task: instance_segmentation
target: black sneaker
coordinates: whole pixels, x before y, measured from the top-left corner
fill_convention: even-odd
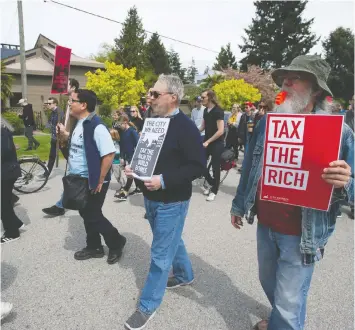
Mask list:
[[[126,242],[127,241],[125,237],[121,235],[122,243],[121,242],[121,247],[117,249],[109,249],[109,255],[108,253],[107,263],[109,264],[113,264],[117,262],[118,262],[122,255],[124,246],[125,246]]]
[[[8,243],[18,240],[20,237],[20,235],[16,236],[11,235],[11,236],[5,233],[4,234],[1,238],[1,244]]]
[[[189,282],[181,282],[174,277],[170,277],[168,280],[167,285],[167,289],[173,289],[182,286],[186,286],[192,284],[194,281],[194,279]]]
[[[127,197],[128,193],[124,190],[123,189],[117,192],[116,193],[114,196],[115,197],[120,201],[127,201]]]
[[[130,193],[131,196],[135,195],[139,195],[143,193],[142,192],[139,188],[137,188]]]
[[[148,322],[150,320],[154,317],[155,313],[154,311],[152,314],[146,314],[139,310],[138,310],[134,313],[133,313],[131,317],[126,321],[125,325],[124,325],[126,329],[135,330],[133,329],[137,330],[144,329]]]
[[[43,212],[48,215],[55,216],[59,216],[64,215],[65,211],[65,209],[64,208],[60,208],[55,205],[54,205],[51,207],[42,209]]]
[[[87,248],[81,249],[83,250],[78,251],[74,254],[74,258],[77,260],[85,260],[93,258],[100,258],[104,257],[104,252],[103,247],[101,247],[96,249],[92,249],[85,247]]]
[[[23,150],[25,151],[29,151],[33,150],[32,146],[31,148],[27,148]]]

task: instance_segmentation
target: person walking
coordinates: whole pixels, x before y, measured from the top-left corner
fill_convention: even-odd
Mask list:
[[[14,211],[14,205],[12,202],[12,192],[15,182],[21,175],[21,171],[20,166],[17,160],[17,156],[12,134],[14,128],[1,116],[1,219],[4,229],[4,233],[1,239],[1,244],[11,242],[20,239],[20,229],[24,228],[23,222],[19,219]]]
[[[192,111],[191,114],[191,118],[199,130],[201,128],[203,121],[205,107],[203,106],[201,102],[202,102],[201,96],[197,96],[195,100],[195,107]],[[200,132],[201,136],[201,141],[204,142],[205,135],[205,131],[202,131]]]
[[[135,127],[138,133],[141,133],[142,129],[143,129],[144,121],[141,116],[141,115],[137,106],[132,106],[130,110],[131,122]]]
[[[347,125],[343,125],[339,158],[330,163],[328,168],[323,169],[322,179],[334,188],[333,200],[328,211],[321,211],[314,209],[260,200],[260,195],[266,123],[267,116],[263,116],[255,129],[246,154],[242,173],[235,197],[232,203],[231,214],[231,223],[237,229],[241,229],[243,225],[242,217],[246,217],[248,223],[252,224],[256,215],[258,219],[257,232],[257,255],[259,270],[259,279],[262,287],[270,303],[272,310],[268,320],[262,320],[255,326],[255,330],[303,330],[305,325],[307,298],[316,262],[322,259],[328,240],[334,231],[337,211],[339,207],[339,196],[343,196],[350,204],[354,205],[354,134]],[[295,58],[290,66],[273,71],[272,78],[287,94],[286,100],[282,104],[275,107],[275,112],[289,114],[329,114],[325,97],[332,94],[326,82],[331,69],[327,62],[317,55],[302,55]]]
[[[103,215],[102,210],[111,177],[111,168],[116,149],[114,146],[113,141],[108,130],[99,117],[94,113],[97,100],[94,92],[84,89],[80,89],[76,92],[72,93],[71,104],[71,114],[78,120],[70,138],[63,124],[59,124],[58,127],[61,137],[69,140],[68,174],[78,175],[88,179],[89,188],[91,192],[88,197],[87,204],[83,209],[79,210],[79,214],[83,219],[86,232],[86,240],[87,246],[73,255],[76,260],[84,260],[92,258],[99,258],[104,257],[104,251],[101,243],[101,239],[100,235],[102,235],[109,250],[107,263],[112,264],[119,260],[126,242],[126,238],[120,234],[107,218]]]
[[[192,181],[202,175],[206,166],[206,162],[199,132],[194,124],[179,108],[179,104],[183,95],[184,88],[181,79],[174,75],[160,75],[151,93],[154,112],[157,116],[170,119],[168,130],[151,180],[145,181],[143,190],[146,213],[153,235],[151,250],[151,260],[150,269],[139,301],[138,308],[127,321],[124,326],[128,329],[143,329],[155,314],[162,301],[166,288],[172,289],[192,283],[194,277],[191,262],[189,258],[182,238],[182,234],[192,192]],[[132,169],[127,165],[126,170],[126,176],[132,176]],[[168,278],[171,266],[173,270],[173,277]]]
[[[206,107],[204,114],[202,125],[200,128],[200,132],[205,131],[205,137],[203,145],[206,150],[206,156],[211,158],[213,177],[211,175],[208,169],[205,170],[205,179],[210,186],[204,190],[204,195],[208,196],[206,200],[209,201],[214,201],[219,189],[221,168],[220,170],[221,162],[221,158],[224,148],[224,111],[219,107],[215,92],[211,90],[206,90],[201,94],[202,105]]]
[[[121,129],[120,140],[120,155],[126,165],[130,164],[132,160],[134,152],[139,140],[139,136],[135,128],[132,127],[130,122],[128,116],[124,115],[121,115],[118,120]],[[136,179],[131,178],[127,178],[126,185],[118,191],[116,192],[115,197],[120,201],[126,201],[129,194],[129,191],[132,185],[135,180],[136,186],[135,190],[130,195],[141,194],[141,190],[139,188],[140,184],[138,183]]]
[[[231,115],[228,120],[227,125],[226,148],[231,148],[233,149],[235,154],[235,158],[238,159],[239,155],[238,133],[238,128],[242,114],[240,107],[238,104],[234,104],[232,107]]]
[[[28,104],[27,99],[20,99],[18,104],[22,106],[23,108],[22,114],[18,115],[23,121],[25,129],[25,135],[28,140],[28,147],[24,150],[27,151],[34,149],[32,148],[37,149],[40,145],[40,143],[34,138],[33,133],[35,129],[36,124],[35,124],[33,108],[32,109],[32,104]]]

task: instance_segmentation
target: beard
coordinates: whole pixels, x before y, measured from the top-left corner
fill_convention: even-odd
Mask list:
[[[302,93],[297,93],[294,91],[284,86],[283,85],[282,90],[282,91],[286,91],[288,93],[285,101],[281,104],[277,106],[275,106],[274,111],[278,113],[282,113],[299,114],[304,113],[306,108],[311,101],[312,99],[312,91],[311,89],[301,94]]]

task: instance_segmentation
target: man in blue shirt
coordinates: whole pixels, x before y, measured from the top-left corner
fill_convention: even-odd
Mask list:
[[[100,235],[102,235],[109,250],[107,261],[110,265],[116,262],[121,258],[123,248],[126,243],[126,238],[120,234],[107,218],[105,218],[102,212],[102,208],[109,185],[111,168],[116,149],[110,134],[108,130],[99,117],[94,114],[96,103],[96,96],[92,91],[80,89],[72,94],[71,103],[71,115],[78,120],[70,138],[68,166],[68,173],[88,178],[88,182],[91,193],[88,198],[87,205],[84,209],[80,210],[79,213],[83,219],[87,236],[87,246],[73,255],[76,260],[84,260],[92,258],[100,258],[104,256],[104,251],[101,243],[101,239]],[[61,136],[69,138],[69,134],[65,129],[64,125],[60,124],[59,128]]]

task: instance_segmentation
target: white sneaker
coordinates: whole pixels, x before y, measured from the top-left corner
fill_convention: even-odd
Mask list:
[[[210,194],[210,189],[208,188],[204,188],[203,193],[206,197],[207,196]]]
[[[210,193],[206,199],[206,201],[214,201],[216,196],[216,194],[212,193]]]
[[[11,303],[5,302],[1,302],[1,320],[10,314],[11,311],[13,306]]]

